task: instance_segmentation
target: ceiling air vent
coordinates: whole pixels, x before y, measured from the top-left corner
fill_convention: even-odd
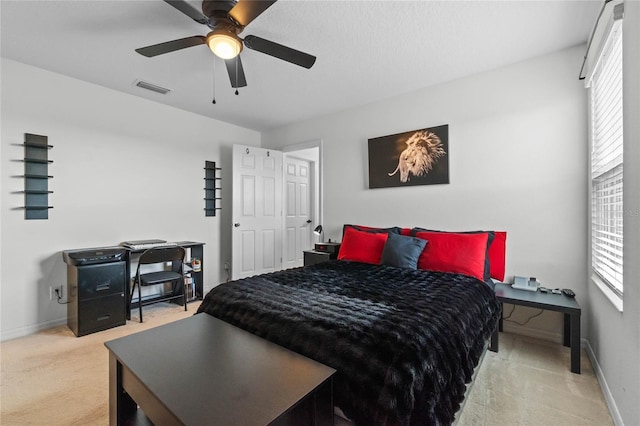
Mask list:
[[[170,92],[172,90],[141,80],[137,80],[135,83],[136,86],[145,89],[164,95]]]

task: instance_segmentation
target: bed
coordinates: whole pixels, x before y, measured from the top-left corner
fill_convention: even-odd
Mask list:
[[[464,398],[466,388],[496,326],[501,310],[490,283],[465,273],[393,266],[385,263],[379,245],[375,247],[377,262],[365,262],[343,245],[351,240],[343,238],[340,260],[270,273],[221,284],[209,291],[197,313],[207,313],[264,338],[336,369],[338,373],[334,377],[334,404],[357,425],[428,425],[451,424]],[[383,248],[392,233],[385,233]],[[368,257],[372,248],[371,243],[366,249]]]

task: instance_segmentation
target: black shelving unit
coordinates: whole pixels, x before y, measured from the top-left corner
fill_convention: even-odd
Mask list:
[[[190,250],[190,259],[200,259],[200,267],[197,271],[192,269],[192,263],[186,264],[185,269],[187,273],[192,279],[193,284],[191,289],[194,291],[191,295],[187,292],[187,303],[196,300],[203,300],[204,296],[204,243],[200,242],[186,241],[174,241],[173,243],[186,249]],[[128,252],[126,262],[126,276],[131,278],[127,282],[126,294],[130,295],[132,285],[131,281],[132,277],[132,264],[136,264],[138,256],[146,250],[144,249],[135,249],[127,248]],[[130,319],[131,310],[138,308],[138,303],[137,297],[130,301],[127,296],[127,319]],[[150,301],[159,299],[164,297],[164,293],[159,293],[143,296],[143,305]],[[178,265],[172,263],[171,267],[173,271],[178,271]],[[174,303],[182,304],[181,299],[176,299]]]
[[[48,180],[54,177],[48,174],[48,167],[53,161],[48,159],[48,150],[54,147],[48,144],[48,137],[46,136],[25,133],[25,141],[23,145],[25,148],[25,152],[23,161],[25,165],[24,173],[25,187],[24,191],[25,197],[25,219],[48,219],[48,210],[54,208],[49,203],[48,195],[53,192],[48,189]]]
[[[205,161],[205,178],[204,176],[205,184],[205,198],[204,196],[205,204],[205,216],[216,216],[216,212],[222,208],[218,205],[218,201],[222,199],[219,192],[221,189],[220,185],[218,184],[221,179],[219,172],[222,168],[217,168],[215,162]]]

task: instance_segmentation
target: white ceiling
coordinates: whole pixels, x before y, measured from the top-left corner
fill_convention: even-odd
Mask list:
[[[96,1],[24,1],[2,0],[0,4],[1,26],[1,56],[203,115],[256,130],[263,130],[365,104],[541,55],[586,42],[602,4],[598,1],[557,0],[553,1],[464,1],[280,0],[249,25],[241,35],[253,34],[317,56],[316,64],[308,70],[248,49],[241,54],[248,85],[235,97],[222,60],[215,61],[215,85],[217,104],[212,105],[214,55],[203,45],[152,58],[146,58],[134,52],[135,48],[194,35],[206,35],[208,28],[195,22],[161,0],[132,1],[126,0]],[[133,86],[138,78],[173,90],[164,96]],[[201,2],[190,1],[199,11]]]

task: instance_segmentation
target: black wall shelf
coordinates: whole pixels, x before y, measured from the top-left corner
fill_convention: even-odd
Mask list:
[[[25,219],[48,219],[48,210],[54,208],[49,205],[48,194],[54,193],[48,189],[48,180],[54,177],[48,174],[48,167],[53,161],[48,159],[48,150],[54,147],[48,144],[48,137],[46,136],[25,133],[25,141],[23,145],[25,149],[23,163],[25,164],[23,177],[25,182],[25,188],[23,192],[25,195]]]
[[[26,178],[37,179],[49,179],[54,177],[50,175],[26,174],[28,173],[26,173],[22,176]]]
[[[45,164],[49,164],[54,162],[51,160],[45,160],[29,159],[25,158],[25,159],[21,160],[26,163]]]
[[[222,168],[217,168],[215,162],[205,161],[205,178],[204,176],[205,184],[205,198],[204,196],[205,204],[205,216],[216,216],[216,211],[221,210],[217,202],[221,199],[219,191],[222,190],[218,182],[222,180],[219,174]]]

